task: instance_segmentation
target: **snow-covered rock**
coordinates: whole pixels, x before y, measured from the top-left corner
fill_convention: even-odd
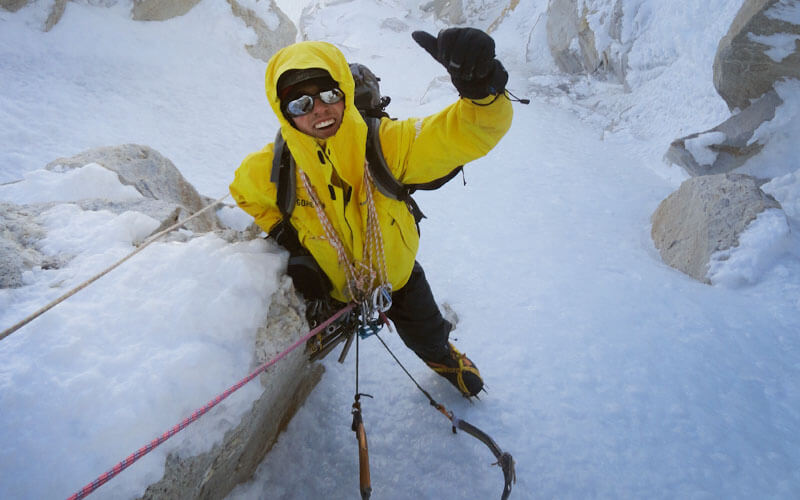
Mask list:
[[[775,199],[761,190],[756,179],[747,175],[727,173],[715,175],[694,177],[683,182],[679,189],[662,201],[652,216],[651,237],[664,262],[698,280],[707,283],[711,282],[708,277],[710,259],[712,255],[739,245],[739,237],[751,222],[764,210],[782,208]]]
[[[42,5],[37,6],[40,10],[41,29],[45,32],[50,31],[61,18],[66,8],[67,0],[48,0],[37,2]],[[31,3],[30,0],[0,0],[0,7],[11,12],[16,12]]]
[[[764,124],[775,137],[796,135],[787,118],[770,124],[776,116],[777,109],[784,103],[780,90],[787,80],[800,78],[800,52],[797,48],[800,41],[800,8],[797,3],[778,0],[747,0],[743,4],[726,34],[719,43],[713,66],[715,88],[733,112],[733,116],[712,129],[684,137],[673,142],[665,155],[665,160],[681,166],[691,175],[708,175],[730,172],[741,167],[760,152],[770,140],[770,136],[757,132]],[[785,173],[787,169],[757,161],[754,167],[749,166],[740,172],[767,179]]]
[[[433,12],[436,18],[448,24],[457,25],[466,22],[462,0],[433,0],[420,6],[420,9],[426,12]]]
[[[717,90],[726,102],[731,110],[747,108],[753,100],[758,98],[773,88],[776,81],[788,78],[800,78],[800,51],[797,46],[800,41],[800,22],[797,3],[793,1],[779,0],[746,0],[733,22],[729,31],[719,44],[714,64],[714,83]]]
[[[277,5],[274,0],[255,3],[251,1],[239,0],[228,0],[234,15],[242,19],[248,27],[255,31],[257,38],[256,43],[244,46],[253,57],[267,62],[274,53],[281,48],[295,42],[297,35],[297,28],[287,16]]]
[[[211,200],[199,194],[195,188],[188,182],[170,160],[148,146],[128,144],[117,146],[95,148],[68,158],[60,158],[46,165],[47,170],[57,172],[66,172],[92,164],[97,164],[117,174],[121,183],[133,187],[145,198],[169,202],[176,205],[172,215],[167,219],[161,219],[164,226],[189,216],[208,205]],[[189,229],[196,232],[205,232],[219,229],[219,223],[214,211],[208,211],[186,224]]]
[[[23,7],[27,4],[28,0],[0,0],[0,7],[9,11],[15,12]]]
[[[243,20],[246,25],[255,32],[257,42],[245,45],[246,50],[255,58],[267,61],[279,49],[294,42],[297,36],[297,29],[292,22],[273,0],[257,2],[252,0],[227,0],[233,14]],[[201,0],[135,0],[132,12],[133,19],[145,21],[164,20],[183,15],[193,8]]]
[[[590,4],[580,0],[554,0],[549,3],[547,14],[547,37],[550,53],[561,71],[571,74],[594,74],[602,76],[611,75],[620,82],[625,81],[626,53],[619,50],[622,25],[622,2]]]
[[[147,146],[126,145],[88,151],[72,157],[52,162],[47,169],[30,173],[21,181],[0,185],[0,197],[8,201],[0,204],[0,290],[28,286],[32,274],[47,272],[53,273],[86,264],[94,275],[102,269],[85,247],[137,243],[207,201],[183,177],[171,162]],[[230,429],[209,449],[183,448],[167,454],[161,479],[149,486],[141,498],[223,498],[239,483],[249,479],[292,416],[321,378],[322,365],[310,363],[300,347],[263,373],[252,406],[230,425]],[[252,346],[252,360],[241,369],[253,369],[272,359],[308,329],[304,316],[304,305],[293,289],[290,279],[284,275],[279,287],[255,307],[250,307],[244,314],[258,315],[258,310],[269,310],[264,323],[257,329]],[[240,230],[236,243],[227,244],[212,234],[193,239],[212,238],[220,245],[233,247],[256,235]],[[208,218],[194,226],[196,232],[220,229],[212,211]],[[204,292],[192,283],[185,296],[191,300],[199,299]],[[185,241],[195,235],[177,234]],[[60,287],[63,280],[55,278]]]
[[[296,41],[297,28],[273,0],[264,1],[244,0],[227,0],[233,15],[242,19],[248,27],[255,32],[257,42],[245,45],[246,50],[254,57],[266,61],[279,49]],[[130,18],[137,21],[164,21],[188,14],[201,0],[132,0]],[[67,0],[0,0],[0,8],[13,12],[29,7],[37,10],[36,15],[41,25],[42,31],[48,32],[61,20],[67,5]],[[98,5],[106,7],[114,5],[116,1],[107,1]]]
[[[16,288],[23,285],[23,272],[35,266],[39,267],[43,265],[45,258],[32,244],[44,236],[43,230],[39,224],[35,222],[34,214],[22,207],[12,204],[0,203],[0,257],[0,289],[7,288]]]
[[[749,159],[762,150],[763,144],[758,141],[752,141],[754,133],[762,124],[775,118],[776,109],[783,103],[775,91],[769,91],[743,110],[719,125],[705,132],[695,133],[672,142],[665,156],[665,160],[682,167],[686,172],[693,176],[718,174],[729,172],[741,166]]]
[[[225,434],[224,440],[207,452],[191,456],[179,456],[173,453],[167,457],[164,477],[146,489],[143,499],[171,499],[175,498],[216,499],[223,498],[238,484],[250,479],[261,461],[277,439],[279,434],[321,378],[324,368],[318,363],[312,365],[301,349],[297,349],[261,375],[259,380],[264,389],[261,396],[237,426]],[[277,346],[289,345],[294,339],[295,332],[305,331],[304,306],[294,291],[289,278],[284,277],[282,284],[273,296],[266,325],[258,331],[256,339],[255,362],[259,366],[278,355]]]
[[[742,286],[753,285],[759,282],[780,256],[789,251],[793,242],[793,236],[786,213],[780,209],[767,209],[760,213],[755,220],[751,222],[740,236],[738,246],[715,252],[710,259],[707,277],[713,285],[719,285],[729,288],[736,288]]]
[[[145,21],[161,21],[184,15],[200,2],[200,0],[134,0],[131,15],[134,20]]]

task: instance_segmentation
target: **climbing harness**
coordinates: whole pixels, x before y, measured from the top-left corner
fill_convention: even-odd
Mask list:
[[[359,305],[360,324],[354,328],[354,318],[347,318],[339,324],[333,325],[323,333],[319,334],[312,342],[310,359],[314,360],[326,356],[339,342],[346,341],[338,362],[343,363],[350,347],[356,330],[360,336],[364,337],[375,331],[381,315],[390,308],[392,287],[388,279],[383,243],[383,238],[378,219],[373,192],[374,181],[365,164],[363,181],[366,192],[367,219],[365,234],[364,262],[354,262],[331,222],[317,193],[305,172],[300,169],[300,177],[304,188],[311,198],[317,217],[322,226],[326,239],[336,252],[339,265],[345,271],[347,292],[351,300]]]
[[[365,339],[379,331],[382,326],[382,316],[391,306],[391,285],[376,288],[373,292],[371,301],[360,303],[357,309],[333,323],[310,340],[308,345],[309,359],[313,361],[323,358],[341,342],[346,342],[338,359],[339,363],[343,363],[352,344],[354,334],[357,334],[360,338]]]
[[[358,316],[355,312],[351,312],[330,325],[316,335],[308,342],[307,349],[310,361],[315,361],[326,357],[336,346],[342,342],[346,342],[345,346],[339,358],[340,362],[343,363],[352,341],[352,332],[358,328],[359,322]]]
[[[77,293],[116,268],[141,251],[149,245],[170,232],[180,227],[225,200],[231,194],[226,194],[187,218],[182,220],[154,235],[150,237],[135,250],[130,253],[105,270],[79,285],[60,297],[56,299],[16,324],[0,333],[0,341],[18,330],[54,307]]]
[[[195,421],[237,390],[252,380],[267,369],[285,357],[295,349],[306,342],[320,331],[326,328],[340,317],[349,313],[353,308],[354,304],[348,304],[325,321],[292,344],[274,358],[261,365],[244,378],[219,395],[202,407],[194,411],[191,416],[185,419],[160,436],[130,455],[93,481],[85,486],[67,499],[69,500],[78,500],[86,497],[148,453]]]

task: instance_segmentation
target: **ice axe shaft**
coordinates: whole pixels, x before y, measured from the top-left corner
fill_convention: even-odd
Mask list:
[[[359,466],[359,480],[360,492],[362,500],[369,500],[372,491],[371,486],[369,463],[368,449],[366,433],[361,414],[360,404],[357,400],[353,404],[353,416],[352,429],[356,434],[358,444]]]

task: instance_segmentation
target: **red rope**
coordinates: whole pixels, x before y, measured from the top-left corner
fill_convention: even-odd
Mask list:
[[[68,500],[78,500],[86,497],[142,457],[195,421],[230,395],[283,358],[299,346],[324,329],[334,321],[351,310],[355,305],[351,303],[312,330],[274,358],[258,367],[246,377],[235,384],[201,408],[196,410],[187,418],[163,434],[124,459],[109,470],[68,498]]]

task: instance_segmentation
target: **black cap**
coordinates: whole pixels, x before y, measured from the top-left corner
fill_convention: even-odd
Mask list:
[[[293,86],[305,81],[324,78],[333,81],[332,77],[330,75],[326,70],[319,68],[310,68],[306,69],[296,69],[288,70],[279,77],[277,84],[277,93],[282,99],[290,91]]]

